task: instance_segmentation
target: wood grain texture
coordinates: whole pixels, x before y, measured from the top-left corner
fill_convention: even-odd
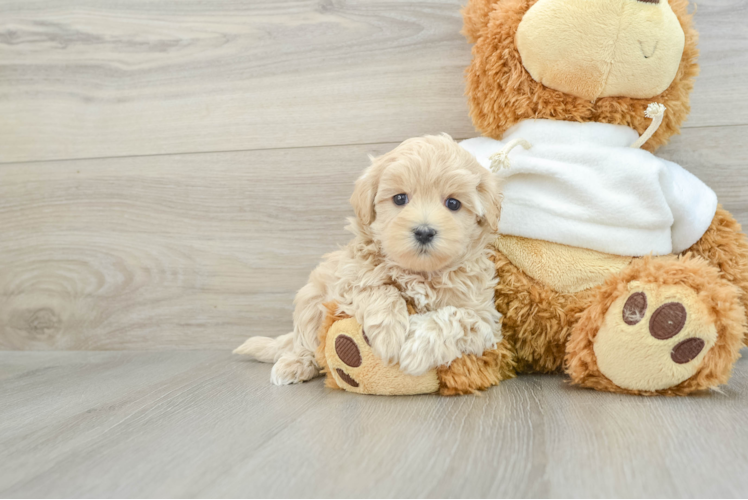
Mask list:
[[[734,215],[744,228],[748,227],[748,146],[746,139],[748,135],[748,126],[733,126],[731,127],[701,127],[684,129],[681,135],[674,137],[669,144],[659,149],[657,155],[681,165],[699,178],[715,191],[721,204]]]
[[[748,0],[709,0],[693,2],[696,13],[694,19],[700,35],[698,46],[700,50],[699,62],[701,71],[697,79],[691,102],[692,112],[685,126],[690,127],[748,124],[748,95],[744,83],[748,77],[748,32],[745,28],[748,23]]]
[[[410,136],[442,130],[463,135],[472,131],[463,94],[462,74],[471,52],[459,32],[461,25],[458,0],[405,1],[265,0],[248,2],[187,0],[174,3],[131,0],[80,0],[69,2],[24,0],[3,2],[0,11],[5,36],[1,40],[0,115],[5,146],[0,153],[0,161],[114,156],[401,141]]]
[[[474,135],[464,96],[463,72],[470,59],[470,47],[461,35],[460,0],[399,1],[349,0],[256,0],[251,2],[186,0],[178,2],[153,2],[145,0],[6,0],[0,6],[0,162],[390,142],[397,142],[412,136],[444,131],[463,139]],[[747,124],[748,98],[744,84],[748,79],[748,0],[710,0],[698,4],[702,72],[692,99],[693,111],[686,127]]]
[[[616,395],[572,388],[559,376],[522,376],[477,396],[446,398],[427,396],[389,398],[354,395],[324,388],[321,379],[297,386],[275,387],[268,382],[270,365],[238,360],[220,352],[46,352],[0,352],[0,464],[0,497],[606,497],[745,497],[748,492],[748,435],[743,431],[748,423],[748,360],[741,360],[725,392],[685,398],[647,398]]]
[[[368,163],[367,154],[379,154],[395,145],[376,145],[226,153],[6,165],[0,167],[0,269],[0,349],[60,349],[231,348],[251,334],[273,335],[291,330],[292,297],[322,256],[348,240],[345,218],[353,215],[348,200],[355,178]]]
[[[368,163],[367,154],[382,154],[396,144],[373,145],[48,162],[4,165],[0,167],[0,269],[0,349],[231,349],[251,335],[278,335],[291,330],[292,299],[322,255],[348,241],[344,218],[353,214],[348,202],[354,179]],[[744,223],[748,222],[748,183],[736,182],[748,160],[748,144],[743,140],[748,127],[709,127],[687,130],[662,152],[663,156],[678,161],[715,188],[723,204]]]

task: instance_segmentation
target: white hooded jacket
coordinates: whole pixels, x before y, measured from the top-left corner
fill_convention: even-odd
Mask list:
[[[504,196],[499,227],[500,233],[543,240],[625,256],[660,255],[682,252],[699,240],[711,223],[717,208],[717,195],[700,180],[677,164],[657,157],[646,151],[629,147],[640,137],[635,131],[627,126],[596,123],[582,123],[551,120],[524,120],[508,130],[501,141],[480,137],[462,141],[461,146],[474,155],[483,166],[490,168],[490,157],[513,139],[523,138],[533,146],[529,150],[514,148],[509,155],[510,166],[499,171],[497,175],[503,179]]]

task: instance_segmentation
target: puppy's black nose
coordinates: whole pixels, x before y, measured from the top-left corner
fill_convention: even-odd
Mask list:
[[[413,231],[416,240],[421,244],[427,244],[431,242],[434,238],[437,233],[437,231],[431,227],[427,226],[417,226]]]

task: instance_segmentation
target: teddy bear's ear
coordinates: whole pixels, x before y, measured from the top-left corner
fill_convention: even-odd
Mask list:
[[[369,156],[372,163],[357,180],[355,184],[353,193],[350,199],[351,204],[357,217],[362,224],[367,225],[371,224],[375,218],[375,212],[374,203],[378,187],[382,172],[386,163],[386,159],[382,157],[376,158]]]
[[[462,33],[470,43],[475,43],[478,39],[482,30],[488,25],[490,12],[500,0],[470,0],[467,4],[461,11],[464,23]]]

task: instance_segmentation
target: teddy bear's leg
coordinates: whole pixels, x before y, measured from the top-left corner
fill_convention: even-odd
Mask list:
[[[499,280],[495,290],[495,303],[498,311],[503,315],[502,324],[502,333],[505,341],[513,354],[512,363],[517,373],[550,373],[559,372],[562,368],[566,351],[565,346],[580,313],[592,304],[597,287],[573,293],[559,292],[531,277],[511,262],[505,254],[497,249],[492,254]]]
[[[748,311],[748,238],[742,233],[740,224],[733,218],[731,214],[719,206],[712,223],[707,231],[698,242],[684,253],[692,253],[701,257],[713,264],[721,271],[724,278],[740,288],[743,292],[740,299],[747,313]],[[743,339],[748,346],[748,334]]]
[[[593,304],[583,312],[573,329],[567,347],[566,368],[574,383],[601,390],[638,394],[684,395],[694,391],[710,388],[726,382],[742,345],[746,319],[739,288],[720,276],[720,270],[700,257],[686,256],[636,259],[629,267],[610,279],[599,289]]]
[[[450,365],[436,368],[440,386],[440,394],[446,396],[471,394],[499,384],[500,381],[516,377],[515,354],[511,345],[507,340],[503,340],[496,348],[485,352],[481,356],[471,355],[465,355],[452,361]]]

